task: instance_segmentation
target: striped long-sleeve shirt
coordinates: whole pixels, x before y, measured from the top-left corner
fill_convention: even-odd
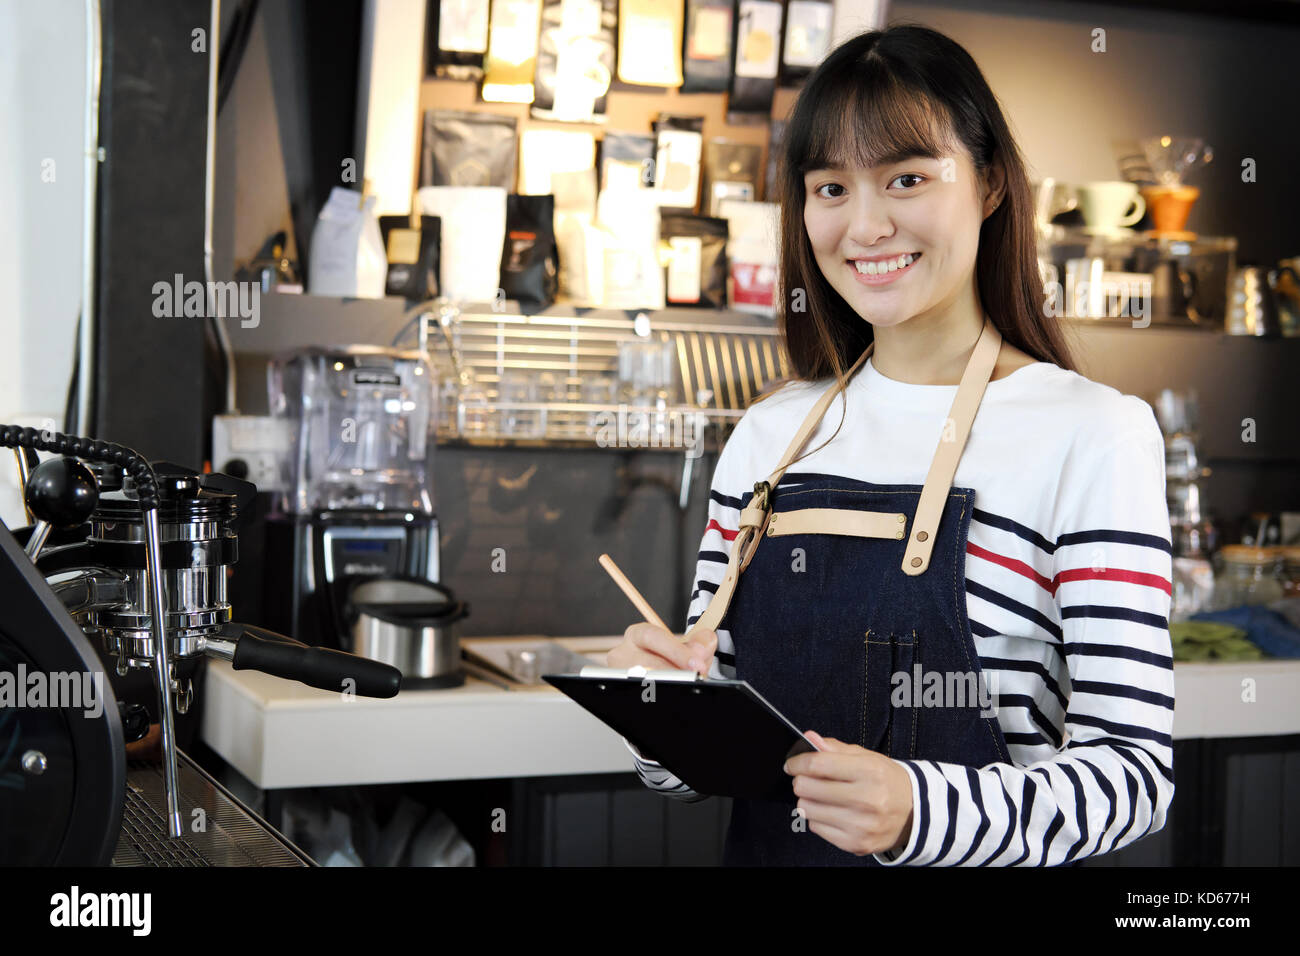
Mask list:
[[[1168,621],[1171,602],[1171,534],[1166,500],[1163,439],[1150,406],[1140,399],[1041,361],[989,383],[952,484],[977,491],[965,555],[966,599],[972,633],[1012,761],[975,768],[920,758],[902,760],[912,784],[913,824],[909,841],[899,853],[875,855],[885,865],[1051,865],[1115,850],[1163,827],[1173,793],[1172,738],[1174,679]],[[789,469],[879,482],[923,485],[957,387],[915,385],[886,378],[867,360],[842,397],[834,400],[803,451],[819,448],[845,417],[838,437]],[[715,594],[737,532],[741,497],[773,469],[814,402],[834,381],[790,384],[746,412],[718,458],[686,627],[693,625]],[[628,744],[644,784],[682,801],[703,799],[667,770]],[[721,628],[711,676],[735,678],[734,645],[745,637]]]

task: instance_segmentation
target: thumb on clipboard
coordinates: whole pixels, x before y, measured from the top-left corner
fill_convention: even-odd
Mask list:
[[[624,669],[639,665],[651,669],[669,668],[683,670],[694,670],[708,677],[719,639],[715,630],[698,631],[688,639],[656,625],[646,622],[638,622],[628,627],[621,642],[609,651],[606,657],[606,666]]]

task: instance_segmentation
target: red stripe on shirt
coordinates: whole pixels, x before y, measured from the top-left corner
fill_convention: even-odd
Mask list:
[[[1055,595],[1056,585],[1052,580],[1038,572],[1031,566],[1023,562],[991,551],[967,541],[967,553],[1004,567],[1033,581],[1040,586],[1050,594]]]
[[[706,528],[706,532],[709,530],[717,530],[722,536],[726,540],[730,541],[735,539],[738,534],[738,530],[731,530],[723,528],[715,519],[710,519]]]
[[[1078,568],[1060,572],[1056,578],[1057,584],[1074,581],[1087,580],[1102,580],[1122,582],[1157,588],[1172,596],[1172,586],[1169,580],[1157,574],[1110,568],[1102,569]]]

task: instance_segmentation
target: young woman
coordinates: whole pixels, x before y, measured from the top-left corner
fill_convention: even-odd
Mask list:
[[[712,676],[745,679],[812,739],[819,752],[791,757],[788,802],[735,801],[723,859],[727,864],[1056,865],[1115,850],[1163,827],[1172,795],[1171,551],[1161,432],[1147,403],[1077,374],[1058,326],[1045,315],[1027,173],[997,102],[968,52],[942,34],[913,25],[859,35],[835,49],[807,81],[790,118],[782,148],[782,333],[795,378],[752,405],[729,438],[716,467],[685,642],[650,624],[634,624],[608,658],[610,665],[694,668]],[[629,746],[645,784],[677,799],[701,799],[663,766]]]

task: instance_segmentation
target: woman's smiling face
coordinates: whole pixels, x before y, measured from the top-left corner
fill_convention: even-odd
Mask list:
[[[804,220],[814,257],[830,284],[856,313],[875,326],[891,326],[932,310],[946,308],[971,287],[984,214],[982,183],[967,152],[960,148],[943,157],[915,156],[887,160],[873,167],[821,168],[808,171],[804,176],[805,194]]]

